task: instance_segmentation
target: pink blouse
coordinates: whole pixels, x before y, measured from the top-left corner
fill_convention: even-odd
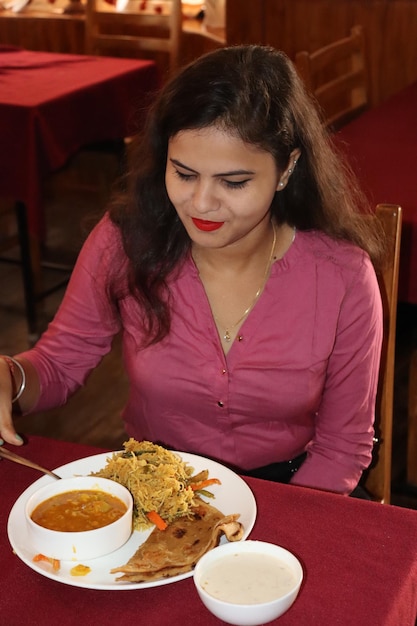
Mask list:
[[[64,403],[110,349],[114,334],[122,331],[124,362],[130,381],[130,393],[124,412],[125,427],[130,436],[162,443],[175,449],[205,455],[244,470],[291,459],[307,450],[307,459],[291,481],[296,484],[346,493],[353,489],[371,458],[374,411],[382,334],[382,310],[379,290],[372,264],[365,253],[351,244],[335,241],[319,232],[297,232],[294,242],[284,257],[274,263],[265,289],[242,326],[238,337],[225,358],[203,286],[190,256],[170,281],[172,321],[170,334],[156,345],[142,349],[141,308],[131,296],[125,295],[116,304],[109,295],[109,283],[116,283],[122,293],[126,264],[118,230],[106,216],[93,231],[82,250],[61,306],[55,318],[34,349],[23,354],[36,366],[41,381],[41,397],[34,411],[44,410]]]

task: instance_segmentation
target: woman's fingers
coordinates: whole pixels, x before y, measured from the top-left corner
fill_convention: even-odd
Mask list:
[[[12,395],[12,382],[9,367],[4,359],[0,358],[0,440],[15,445],[21,445],[23,442],[20,436],[16,432],[13,424],[12,415],[12,405],[11,401]]]
[[[0,443],[5,442],[15,445],[22,445],[23,441],[21,437],[16,433],[11,416],[11,412],[4,407],[0,407]]]

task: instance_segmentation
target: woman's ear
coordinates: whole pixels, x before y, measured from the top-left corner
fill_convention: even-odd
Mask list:
[[[298,147],[291,152],[287,165],[286,169],[282,173],[280,179],[278,183],[277,190],[280,191],[285,188],[287,184],[289,179],[293,172],[295,167],[296,167],[297,161],[301,154],[301,151]]]

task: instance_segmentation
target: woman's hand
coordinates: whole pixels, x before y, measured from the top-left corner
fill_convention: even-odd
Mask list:
[[[12,402],[14,383],[9,365],[5,358],[0,357],[0,439],[14,445],[21,445],[23,442],[21,437],[16,433],[13,422],[12,415]]]

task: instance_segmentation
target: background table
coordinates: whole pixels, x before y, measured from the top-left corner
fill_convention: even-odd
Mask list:
[[[403,222],[399,277],[399,301],[417,305],[417,81],[375,108],[369,110],[341,130],[337,135],[337,140],[346,152],[350,162],[372,204],[383,203],[392,203],[401,205],[403,209]]]
[[[417,512],[336,495],[248,478],[257,502],[258,514],[250,539],[267,540],[291,550],[303,563],[305,578],[300,594],[292,608],[276,622],[281,626],[371,626],[414,626],[417,614]],[[164,586],[132,591],[109,591],[84,589],[65,585],[40,575],[29,568],[12,552],[6,532],[8,514],[18,495],[40,476],[37,471],[5,461],[0,461],[0,489],[2,504],[0,511],[0,552],[2,556],[1,579],[1,622],[13,626],[29,623],[43,626],[47,614],[49,623],[58,623],[62,626],[84,623],[107,625],[139,623],[151,626],[215,626],[220,622],[210,614],[200,602],[190,578]],[[31,436],[28,445],[18,450],[22,455],[51,468],[103,450]]]
[[[27,207],[29,232],[42,236],[43,218],[41,203],[41,191],[42,179],[49,173],[60,167],[82,146],[93,142],[122,138],[133,133],[143,120],[150,95],[159,86],[155,64],[151,61],[27,51],[27,50],[4,51],[0,52],[0,195],[23,201]]]
[[[0,46],[0,196],[9,198],[18,204],[20,220],[19,228],[24,268],[26,304],[29,332],[36,332],[36,305],[40,268],[39,244],[44,238],[45,228],[42,201],[42,184],[45,177],[60,167],[83,146],[96,142],[121,139],[136,132],[143,123],[148,105],[159,84],[159,77],[155,63],[150,61],[27,51]],[[29,237],[26,232],[26,221]]]

